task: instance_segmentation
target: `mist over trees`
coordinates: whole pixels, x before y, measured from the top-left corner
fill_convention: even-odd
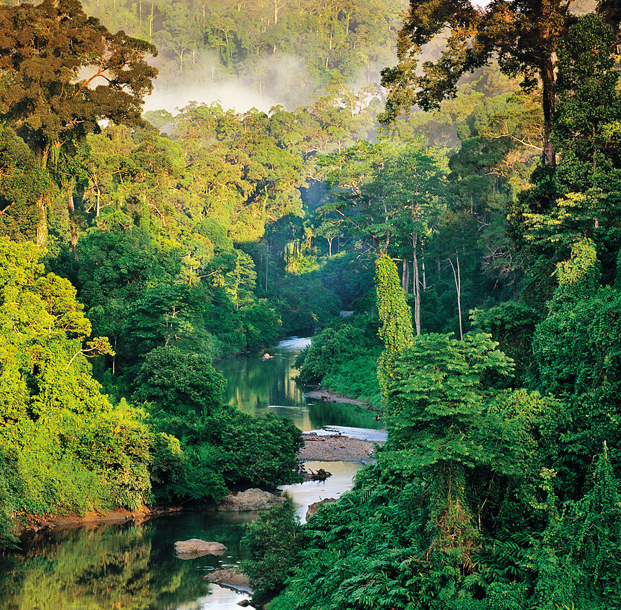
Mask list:
[[[374,0],[364,3],[347,0],[336,2],[297,0],[267,0],[256,2],[232,0],[197,1],[193,0],[127,2],[123,0],[93,0],[84,3],[85,9],[116,30],[121,29],[156,45],[160,53],[155,64],[161,73],[155,91],[174,106],[183,106],[188,101],[210,101],[235,99],[249,108],[255,106],[264,110],[275,104],[282,104],[289,109],[310,103],[336,72],[360,87],[379,82],[379,70],[394,60],[396,33],[400,24],[400,14],[407,4],[402,0]],[[186,89],[196,96],[174,105],[174,96],[183,96]],[[213,95],[214,89],[221,95],[205,100],[204,95]],[[239,100],[240,92],[249,101]]]

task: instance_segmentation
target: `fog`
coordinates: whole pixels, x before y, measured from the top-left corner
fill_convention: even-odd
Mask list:
[[[277,99],[260,94],[256,91],[237,82],[232,81],[225,83],[194,83],[178,89],[156,86],[153,93],[145,99],[144,112],[163,109],[175,114],[192,102],[208,105],[217,102],[225,109],[231,109],[241,113],[245,112],[253,108],[266,112],[278,103]]]
[[[290,110],[311,104],[319,94],[319,84],[313,79],[300,59],[295,57],[279,54],[257,59],[250,64],[246,63],[238,68],[244,71],[238,74],[227,73],[213,53],[205,52],[191,63],[186,64],[184,71],[180,72],[160,57],[154,62],[160,71],[160,77],[155,81],[153,93],[145,99],[144,111],[166,110],[174,114],[192,102],[208,105],[217,101],[225,109],[232,109],[237,112],[245,112],[253,108],[266,112],[276,105],[281,105]]]

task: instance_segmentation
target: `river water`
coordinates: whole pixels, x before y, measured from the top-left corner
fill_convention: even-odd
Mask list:
[[[25,541],[20,552],[0,557],[0,610],[238,610],[240,600],[249,598],[248,594],[204,582],[203,575],[220,567],[235,567],[247,556],[241,542],[245,524],[257,515],[221,515],[202,512],[187,512],[177,515],[160,517],[141,524],[103,525],[52,532],[35,540]],[[218,367],[227,380],[226,401],[244,411],[258,417],[270,412],[289,418],[302,430],[322,432],[327,429],[371,440],[383,440],[384,434],[377,426],[374,415],[361,408],[309,400],[293,379],[297,373],[292,367],[298,352],[308,343],[309,339],[288,339],[269,351],[271,358],[264,360],[255,354],[239,356],[220,363]],[[303,522],[309,504],[325,498],[337,498],[351,487],[353,477],[364,464],[339,462],[310,462],[307,466],[314,471],[323,468],[333,473],[325,482],[310,482],[282,487],[292,497],[298,514]],[[224,543],[228,550],[223,556],[208,556],[186,561],[176,558],[173,547],[174,541],[197,538]]]

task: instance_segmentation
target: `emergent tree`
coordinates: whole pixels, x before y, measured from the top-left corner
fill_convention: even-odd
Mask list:
[[[148,65],[145,56],[157,54],[155,47],[149,43],[129,37],[123,31],[112,34],[96,19],[86,16],[78,0],[44,0],[40,5],[22,4],[15,6],[0,6],[0,121],[10,124],[36,154],[43,168],[60,169],[61,153],[73,152],[85,137],[97,129],[99,121],[106,119],[135,126],[143,123],[140,116],[144,96],[152,91],[152,81],[158,70]],[[37,233],[37,242],[45,242],[47,228],[44,214]],[[42,196],[38,204],[44,210],[47,203]],[[67,189],[66,178],[60,182]]]
[[[570,10],[573,0],[494,0],[482,9],[469,0],[410,0],[410,6],[398,39],[398,66],[382,71],[382,84],[389,88],[389,97],[383,119],[387,123],[401,112],[416,104],[426,110],[438,107],[442,100],[456,95],[457,83],[461,76],[482,67],[496,58],[502,71],[511,76],[522,76],[522,87],[529,91],[541,84],[543,96],[544,132],[544,164],[554,165],[555,157],[550,137],[555,113],[555,81],[557,52],[575,18]],[[438,38],[446,38],[446,44],[437,61],[424,61],[421,74],[418,69],[424,45]],[[612,23],[618,25],[618,11],[613,10],[617,0],[598,0],[597,11]]]

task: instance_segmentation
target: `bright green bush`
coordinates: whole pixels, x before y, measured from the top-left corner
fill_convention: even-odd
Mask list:
[[[359,358],[378,357],[381,352],[381,347],[377,334],[377,326],[367,316],[362,315],[351,318],[337,320],[314,337],[310,346],[300,354],[295,363],[296,368],[300,369],[299,378],[304,383],[315,383],[322,380],[326,375],[338,373],[341,368],[351,363],[352,359]]]
[[[150,436],[138,413],[124,403],[115,408],[101,392],[85,356],[99,350],[110,351],[104,339],[83,343],[92,330],[76,298],[76,291],[67,280],[46,272],[39,262],[45,253],[32,244],[11,242],[0,237],[0,441],[4,451],[4,459],[0,460],[0,477],[3,481],[4,509],[9,515],[75,513],[123,506],[133,508],[146,502],[150,496],[149,449]]]

